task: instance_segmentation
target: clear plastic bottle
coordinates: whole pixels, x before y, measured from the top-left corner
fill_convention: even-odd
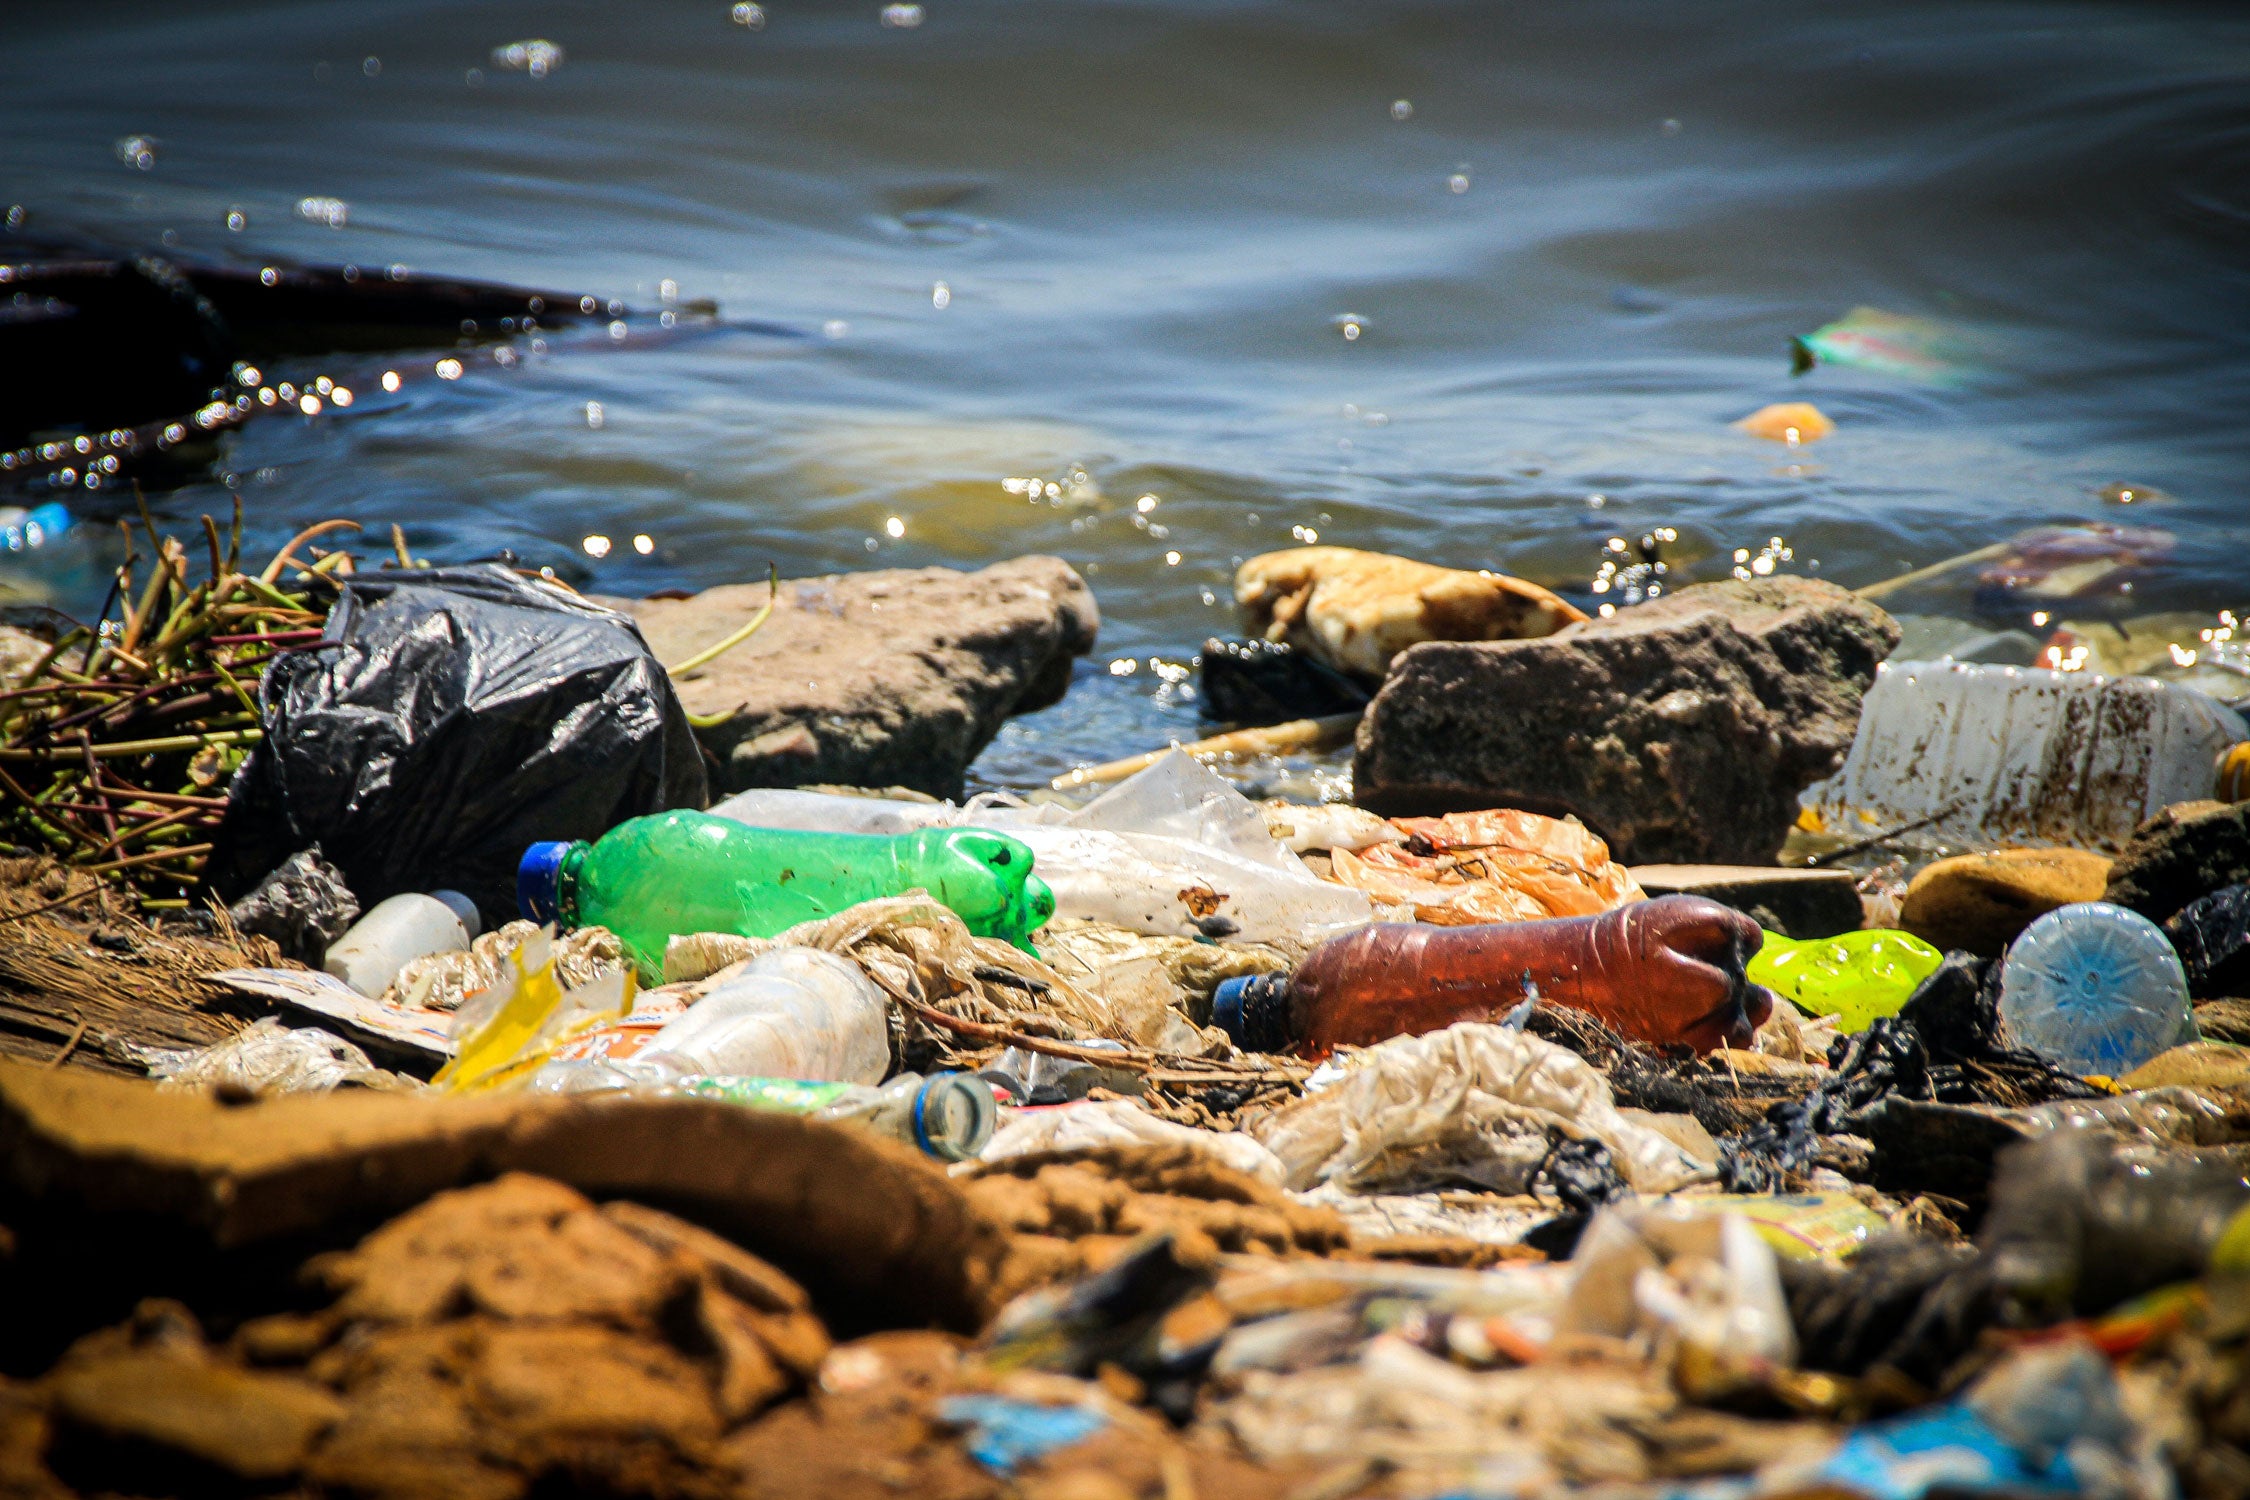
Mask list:
[[[755,957],[734,980],[710,992],[661,1029],[633,1062],[647,1070],[674,1078],[701,1076],[752,1077],[873,1084],[881,1081],[891,1065],[887,1004],[882,993],[851,961],[811,948],[780,947]]]
[[[2139,823],[2170,803],[2214,796],[2223,756],[2250,733],[2242,716],[2195,689],[2148,679],[1941,661],[1885,663],[1865,699],[1855,740],[1840,772],[1806,792],[1806,801],[1832,830],[1848,836],[1937,816],[1919,841],[1972,848],[2043,841],[2116,850]]]
[[[666,943],[671,936],[714,931],[769,938],[798,923],[829,916],[859,902],[922,888],[961,917],[971,932],[1021,945],[1054,914],[1053,893],[1032,872],[1032,850],[1006,835],[975,828],[935,828],[893,836],[764,829],[699,812],[677,811],[626,820],[594,843],[552,842],[531,845],[518,868],[518,897],[527,918],[569,927],[601,925],[617,935],[647,979],[659,977]]]
[[[408,961],[433,954],[467,950],[481,929],[476,905],[460,892],[441,890],[429,893],[403,893],[383,900],[359,919],[325,953],[323,969],[370,998],[382,996]]]
[[[744,1077],[705,1077],[681,1080],[674,1088],[679,1093],[802,1115],[823,1121],[856,1123],[948,1162],[974,1157],[991,1138],[997,1123],[997,1102],[989,1083],[969,1073],[943,1073],[927,1076],[905,1072],[878,1086]]]
[[[2114,1077],[2124,1074],[2171,1047],[2197,1039],[2182,963],[2161,929],[2141,915],[2110,903],[2092,902],[2063,906],[2035,920],[2006,952],[1999,1010],[2009,1039],[2076,1073]]]
[[[1630,1039],[1706,1052],[1722,1045],[1745,1047],[1772,1010],[1772,995],[1745,978],[1745,965],[1760,944],[1762,932],[1751,918],[1702,897],[1670,896],[1634,903],[1596,916],[1467,926],[1387,923],[1366,927],[1315,948],[1286,979],[1268,975],[1223,982],[1214,997],[1213,1018],[1240,1046],[1266,1052],[1294,1046],[1319,1056],[1341,1045],[1366,1046],[1398,1035],[1419,1035],[1465,1021],[1499,1022],[1535,992],[1539,1000],[1589,1010]]]

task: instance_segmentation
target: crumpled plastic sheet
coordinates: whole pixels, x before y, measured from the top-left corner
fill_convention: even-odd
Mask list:
[[[286,1028],[275,1017],[262,1017],[231,1038],[202,1049],[143,1049],[141,1057],[159,1088],[236,1089],[255,1095],[326,1092],[348,1084],[397,1092],[415,1092],[425,1087],[417,1080],[376,1067],[359,1047],[320,1028]]]
[[[1470,1193],[1358,1194],[1329,1182],[1292,1195],[1299,1203],[1332,1211],[1342,1218],[1355,1238],[1374,1239],[1402,1236],[1449,1235],[1487,1244],[1519,1245],[1528,1231],[1555,1217],[1554,1205],[1531,1196]]]
[[[1711,1394],[1795,1362],[1797,1344],[1774,1250],[1741,1214],[1702,1213],[1683,1205],[1660,1202],[1603,1209],[1585,1231],[1572,1255],[1573,1279],[1555,1330],[1558,1345],[1585,1338],[1628,1341],[1675,1373],[1689,1394]]]
[[[1356,1457],[1381,1461],[1404,1471],[1393,1482],[1393,1493],[1539,1494],[1554,1489],[1557,1480],[1631,1482],[1649,1477],[1648,1458],[1632,1429],[1674,1411],[1678,1400],[1659,1375],[1616,1365],[1585,1369],[1547,1365],[1477,1372],[1466,1370],[1391,1334],[1367,1341],[1356,1360],[1285,1374],[1251,1370],[1242,1377],[1240,1391],[1217,1405],[1216,1416],[1248,1454],[1261,1459]]]
[[[1198,1129],[1159,1119],[1131,1100],[1084,1101],[1033,1110],[1013,1111],[978,1157],[986,1162],[1043,1152],[1088,1150],[1121,1145],[1186,1146],[1231,1169],[1277,1185],[1283,1182],[1283,1166],[1270,1151],[1246,1134]]]
[[[1487,1023],[1464,1023],[1422,1036],[1395,1038],[1349,1056],[1342,1078],[1283,1106],[1248,1127],[1285,1164],[1288,1186],[1301,1190],[1329,1181],[1366,1193],[1465,1183],[1511,1194],[1526,1193],[1551,1149],[1550,1132],[1606,1146],[1623,1178],[1639,1193],[1666,1193],[1713,1174],[1666,1135],[1619,1113],[1604,1075],[1577,1054],[1523,1032]]]
[[[712,933],[674,937],[666,947],[664,973],[668,984],[693,980],[706,991],[727,977],[732,966],[774,946],[807,946],[854,959],[876,984],[895,999],[933,1006],[971,1020],[1069,1039],[1091,1035],[1138,1046],[1146,1028],[1108,1002],[1070,982],[1045,963],[1001,940],[975,937],[955,913],[919,891],[896,897],[863,902],[829,918],[797,925],[768,940]]]
[[[1107,1415],[1088,1406],[1036,1404],[999,1395],[966,1395],[947,1398],[938,1409],[942,1421],[966,1429],[964,1446],[970,1457],[990,1472],[1006,1477],[1022,1465],[1074,1444],[1108,1427]]]
[[[1610,860],[1608,846],[1574,818],[1558,819],[1518,810],[1496,809],[1427,818],[1396,819],[1392,825],[1431,852],[1416,853],[1413,844],[1382,844],[1360,850],[1332,849],[1330,857],[1334,878],[1387,905],[1411,905],[1417,919],[1446,926],[1594,915],[1646,897],[1625,867]]]
[[[476,938],[468,950],[425,955],[405,963],[382,998],[384,1003],[407,1009],[456,1010],[466,998],[499,984],[508,974],[508,958],[542,928],[528,920],[515,920]],[[552,959],[558,981],[566,988],[579,988],[627,967],[621,942],[605,928],[590,925],[555,938]]]

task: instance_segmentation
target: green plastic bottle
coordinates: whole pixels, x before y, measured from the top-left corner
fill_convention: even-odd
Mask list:
[[[1746,966],[1746,975],[1815,1016],[1838,1015],[1843,1031],[1862,1031],[1878,1017],[1896,1014],[1924,979],[1941,965],[1944,956],[1933,946],[1901,930],[1875,929],[1798,942],[1767,930],[1762,947]]]
[[[518,899],[526,918],[565,928],[599,924],[617,935],[646,979],[660,978],[665,945],[671,936],[714,931],[769,938],[798,923],[826,917],[860,902],[922,889],[960,916],[971,932],[1029,949],[1029,936],[1052,917],[1055,899],[1045,882],[1032,874],[1033,852],[1016,838],[976,828],[935,828],[894,836],[765,829],[698,812],[676,811],[626,820],[595,842],[548,842],[531,845],[518,868]]]

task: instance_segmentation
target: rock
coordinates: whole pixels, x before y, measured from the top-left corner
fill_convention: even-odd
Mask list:
[[[2250,1047],[2211,1041],[2200,1041],[2170,1048],[2117,1080],[2121,1088],[2130,1092],[2169,1086],[2238,1092],[2250,1089]]]
[[[169,1348],[115,1349],[66,1361],[49,1379],[63,1444],[73,1452],[57,1464],[88,1480],[131,1479],[126,1471],[170,1468],[176,1484],[183,1463],[202,1473],[217,1472],[238,1481],[272,1481],[295,1473],[317,1440],[343,1416],[344,1406],[333,1394],[306,1380],[233,1368],[199,1355]]]
[[[2250,1045],[2250,1000],[2238,998],[2221,998],[2195,1005],[2192,1014],[2199,1033],[2205,1040]]]
[[[2104,900],[2130,908],[2161,924],[2195,899],[2229,886],[2250,882],[2250,803],[2231,804],[2202,800],[2172,804],[2138,827],[2112,867]]]
[[[1858,929],[1862,924],[1862,907],[1855,877],[1846,870],[1767,867],[1734,865],[1652,864],[1632,867],[1630,874],[1650,897],[1677,894],[1701,896],[1746,913],[1764,912],[1774,930],[1794,939],[1826,937]]]
[[[47,656],[51,642],[29,631],[14,626],[0,625],[0,688],[11,686]]]
[[[713,793],[823,783],[863,786],[903,785],[939,797],[959,798],[966,768],[1009,716],[1047,706],[1063,696],[1074,658],[1092,649],[1099,621],[1095,600],[1078,574],[1058,558],[1029,555],[969,573],[948,569],[882,570],[784,583],[772,617],[750,638],[675,681],[682,702],[693,716],[733,715],[696,733],[720,765],[712,776]],[[632,614],[659,660],[673,664],[743,627],[768,600],[765,584],[716,587],[685,599],[605,601]]]
[[[1354,775],[1358,804],[1387,815],[1507,806],[1581,818],[1625,861],[1772,864],[1797,814],[1799,790],[1835,769],[1851,742],[1862,696],[1899,633],[1887,613],[1824,581],[1782,577],[1693,586],[1606,619],[1577,624],[1541,640],[1419,644],[1403,652],[1360,726]]]
[[[1318,545],[1253,556],[1236,570],[1235,594],[1252,627],[1270,640],[1287,642],[1338,671],[1379,679],[1399,651],[1423,641],[1481,641],[1542,637],[1587,616],[1545,588],[1493,572],[1452,570],[1391,555]]]
[[[2012,848],[1939,860],[1924,869],[1909,883],[1899,917],[1903,928],[1944,951],[1961,949],[1986,957],[1998,956],[2030,922],[2061,905],[2102,900],[2111,865],[2109,858],[2085,850]]]

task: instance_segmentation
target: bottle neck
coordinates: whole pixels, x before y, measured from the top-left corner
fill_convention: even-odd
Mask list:
[[[577,874],[591,848],[586,842],[574,842],[557,863],[555,874],[555,902],[558,930],[567,932],[580,926],[577,898]]]

